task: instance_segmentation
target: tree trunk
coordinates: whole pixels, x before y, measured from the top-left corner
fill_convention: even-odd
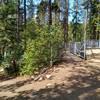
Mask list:
[[[53,50],[52,46],[51,33],[50,31],[52,30],[50,29],[52,24],[52,9],[51,0],[49,0],[48,10],[49,16],[49,25],[48,29],[49,27],[50,40],[50,65],[52,68],[53,64],[53,59],[52,50]]]
[[[24,23],[26,29],[26,0],[24,0]]]
[[[66,51],[67,47],[68,37],[68,0],[65,0],[65,5],[66,3],[65,8],[65,10],[63,22],[63,26],[64,32],[63,30],[64,36],[64,47]]]
[[[16,39],[18,43],[19,41],[19,25],[20,21],[19,23],[20,19],[20,0],[17,0],[17,26]]]
[[[75,10],[76,16],[74,17],[76,17],[75,21],[76,29],[74,30],[77,30],[78,18],[78,0],[75,0],[75,6],[76,12]],[[73,32],[75,33],[74,38],[73,36],[75,42],[77,39],[77,31]]]
[[[49,25],[52,25],[52,11],[51,0],[49,0],[48,11],[49,9]]]

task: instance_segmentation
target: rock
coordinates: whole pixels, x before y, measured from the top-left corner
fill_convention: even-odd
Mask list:
[[[43,77],[41,77],[37,80],[42,81],[43,79]]]
[[[4,72],[4,68],[2,68],[1,67],[0,72]]]
[[[53,84],[49,83],[45,86],[48,88],[53,88]]]
[[[34,79],[35,77],[36,76],[31,76],[31,79]]]
[[[51,79],[52,77],[52,75],[46,75],[47,80],[48,79]]]
[[[72,93],[72,90],[67,90],[68,95],[69,94]]]

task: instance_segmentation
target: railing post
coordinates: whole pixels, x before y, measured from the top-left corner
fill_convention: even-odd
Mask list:
[[[77,54],[76,49],[77,49],[76,42],[74,44],[74,54],[76,55]]]
[[[100,48],[100,41],[98,39],[98,48]]]

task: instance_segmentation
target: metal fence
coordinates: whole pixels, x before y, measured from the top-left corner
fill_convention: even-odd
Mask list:
[[[100,40],[88,40],[90,41],[86,41],[86,46],[87,50],[89,48],[100,48]]]
[[[83,58],[84,58],[84,54],[86,49],[95,49],[100,48],[100,40],[88,40],[85,42],[70,42],[69,44],[69,48],[70,52]],[[86,54],[85,53],[85,55],[86,55]]]

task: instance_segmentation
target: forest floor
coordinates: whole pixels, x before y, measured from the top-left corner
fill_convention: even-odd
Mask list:
[[[48,77],[44,79],[40,78],[37,82],[31,79],[31,81],[29,76],[19,77],[11,79],[0,80],[0,100],[100,100],[100,57],[94,57],[96,58],[84,61],[74,58],[74,60],[73,60],[70,58],[67,60],[57,65],[56,65],[48,70],[47,73],[46,73],[42,75],[46,76]]]

